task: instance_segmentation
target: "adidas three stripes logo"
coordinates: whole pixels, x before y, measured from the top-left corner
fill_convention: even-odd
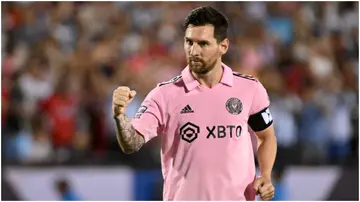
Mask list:
[[[187,113],[194,113],[194,112],[190,106],[188,105],[186,105],[181,111],[180,113],[182,114]]]

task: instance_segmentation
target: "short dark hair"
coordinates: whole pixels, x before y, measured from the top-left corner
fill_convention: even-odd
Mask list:
[[[217,42],[220,42],[227,38],[228,20],[224,14],[214,8],[210,6],[203,6],[192,10],[186,18],[184,23],[183,26],[184,32],[188,27],[189,25],[198,26],[209,25],[213,25],[214,27],[214,36],[217,40]]]

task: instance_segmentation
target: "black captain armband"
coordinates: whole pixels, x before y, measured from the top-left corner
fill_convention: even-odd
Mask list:
[[[248,123],[252,130],[256,132],[259,131],[263,130],[267,128],[273,123],[273,119],[269,109],[268,107],[259,112],[250,116],[248,120]]]

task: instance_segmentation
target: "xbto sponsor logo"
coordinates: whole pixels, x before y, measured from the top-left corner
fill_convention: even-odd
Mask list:
[[[220,125],[216,126],[207,126],[206,128],[207,132],[206,139],[210,139],[229,138],[238,138],[241,136],[242,128],[239,124],[238,126],[233,125],[229,125],[223,126],[224,125]],[[183,140],[189,143],[190,143],[197,139],[199,135],[200,131],[200,127],[193,123],[189,122],[185,123],[180,129],[180,135]]]
[[[213,138],[223,138],[227,137],[231,138],[235,137],[239,137],[241,136],[242,128],[241,126],[230,125],[224,126],[220,125],[218,126],[214,126],[210,127],[208,126],[206,127],[208,134],[206,138],[208,139]]]

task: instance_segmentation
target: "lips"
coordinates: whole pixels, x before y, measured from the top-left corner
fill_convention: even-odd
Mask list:
[[[199,59],[190,59],[191,62],[203,62]]]

